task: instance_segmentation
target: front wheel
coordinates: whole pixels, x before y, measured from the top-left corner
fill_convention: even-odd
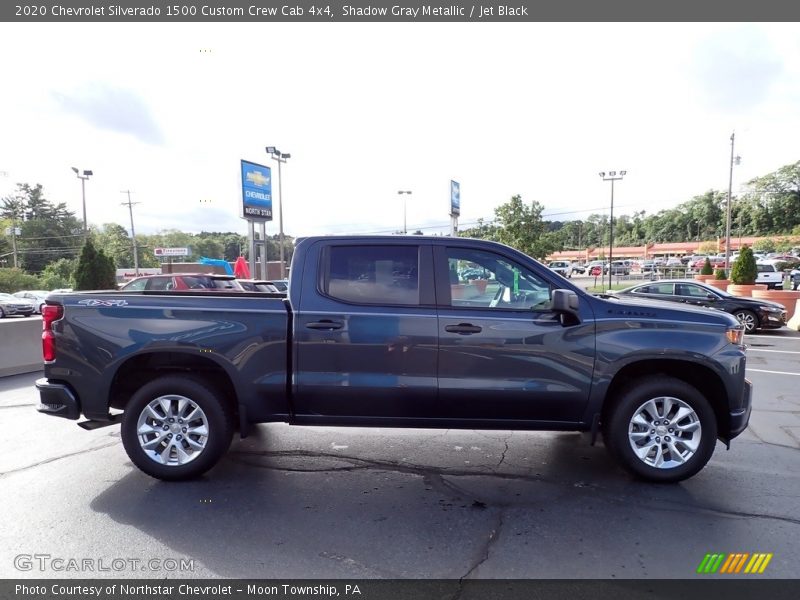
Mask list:
[[[737,319],[744,327],[746,333],[751,333],[759,327],[758,317],[752,312],[747,310],[739,310],[734,313],[734,315]]]
[[[695,388],[682,380],[666,376],[654,376],[634,383],[619,397],[603,422],[603,436],[605,444],[611,453],[624,467],[637,476],[652,482],[677,482],[690,477],[702,469],[713,454],[717,435],[717,425],[714,412],[706,398]]]
[[[233,435],[233,414],[224,398],[205,381],[194,377],[181,375],[171,375],[158,378],[144,385],[134,394],[126,407],[121,428],[121,436],[125,450],[132,462],[147,475],[163,480],[182,480],[197,477],[211,468],[228,449]]]

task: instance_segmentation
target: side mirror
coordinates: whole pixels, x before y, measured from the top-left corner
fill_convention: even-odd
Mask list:
[[[579,315],[578,311],[579,307],[579,297],[573,290],[557,289],[552,292],[552,308],[553,312],[571,316],[577,320]]]
[[[717,297],[713,294],[709,293],[706,297],[708,301],[713,301],[717,300]]]

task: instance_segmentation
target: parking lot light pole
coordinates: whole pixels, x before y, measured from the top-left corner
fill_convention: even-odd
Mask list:
[[[291,158],[291,154],[287,153],[282,153],[275,147],[266,147],[266,152],[271,155],[271,159],[278,161],[278,174],[279,192],[278,196],[279,220],[279,248],[280,270],[280,279],[284,279],[286,276],[285,262],[284,245],[283,217],[282,200],[282,183],[281,164],[286,162],[287,159]],[[266,279],[266,272],[264,276]]]
[[[609,236],[609,289],[610,291],[612,285],[613,259],[613,216],[614,194],[614,183],[616,180],[620,180],[626,175],[626,171],[623,170],[618,172],[617,171],[601,172],[599,174],[604,181],[611,181],[611,201],[610,205]]]
[[[740,164],[741,156],[734,156],[735,131],[730,136],[731,148],[729,175],[729,185],[727,197],[726,216],[725,270],[727,275],[730,276],[730,254],[731,232],[731,210],[732,188],[732,184],[733,166]]]
[[[403,234],[407,236],[407,210],[406,199],[404,196],[403,201]],[[397,195],[411,195],[413,191],[407,191],[399,190]]]
[[[85,190],[85,182],[89,177],[93,175],[93,170],[83,170],[83,174],[81,176],[80,169],[73,167],[71,167],[77,177],[81,180],[82,192],[82,200],[83,222],[83,228],[84,242],[87,235],[87,217],[86,213]]]

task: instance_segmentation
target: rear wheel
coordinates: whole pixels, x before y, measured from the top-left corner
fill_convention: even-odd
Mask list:
[[[126,407],[122,423],[121,434],[124,447],[131,461],[144,472],[153,477],[165,480],[182,480],[197,477],[212,467],[227,450],[231,441],[234,429],[232,411],[218,392],[204,380],[186,375],[170,375],[159,378],[144,385],[134,394]]]
[[[612,455],[628,470],[639,477],[654,482],[677,482],[692,476],[704,467],[712,455],[716,444],[717,424],[713,409],[703,395],[694,387],[681,380],[666,376],[657,376],[634,383],[619,397],[603,424],[604,441]]]
[[[739,310],[734,313],[734,315],[744,327],[746,333],[751,333],[759,327],[758,317],[752,312],[748,310]]]

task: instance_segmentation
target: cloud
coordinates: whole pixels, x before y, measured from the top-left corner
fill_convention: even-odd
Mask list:
[[[78,116],[97,128],[130,135],[147,144],[160,145],[164,142],[163,133],[154,119],[148,106],[135,91],[119,88],[106,83],[95,83],[70,93],[53,92],[54,98],[65,111]]]
[[[724,30],[705,40],[696,49],[693,64],[693,74],[701,94],[701,99],[710,109],[733,113],[744,112],[755,108],[767,100],[772,87],[779,81],[784,72],[783,62],[764,32],[748,27]]]

